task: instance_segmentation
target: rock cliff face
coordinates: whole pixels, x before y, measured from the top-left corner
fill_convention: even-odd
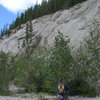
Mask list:
[[[71,8],[67,10],[62,10],[55,13],[51,15],[47,15],[39,18],[32,21],[33,32],[32,33],[32,43],[36,42],[38,37],[41,37],[41,44],[46,38],[48,42],[50,44],[52,44],[54,40],[54,38],[58,33],[59,30],[65,36],[69,36],[70,40],[72,45],[77,48],[84,39],[84,38],[88,37],[89,33],[89,28],[91,24],[94,20],[96,20],[100,21],[100,0],[89,0],[83,3],[79,4],[78,4],[72,8]],[[7,52],[17,53],[18,52],[23,49],[22,48],[23,42],[25,39],[26,32],[25,34],[26,26],[26,24],[22,24],[24,25],[21,25],[21,29],[18,30],[17,28],[13,30],[12,29],[12,34],[8,37],[9,36],[4,36],[2,40],[0,40],[0,51]]]

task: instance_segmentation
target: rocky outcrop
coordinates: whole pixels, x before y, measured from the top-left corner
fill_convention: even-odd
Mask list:
[[[39,18],[32,21],[33,32],[32,33],[32,43],[36,42],[36,37],[41,37],[41,44],[43,44],[44,40],[47,39],[48,43],[51,44],[54,42],[54,37],[58,34],[58,30],[59,31],[64,34],[65,38],[67,36],[69,36],[71,42],[70,42],[74,47],[78,48],[80,44],[80,42],[83,42],[84,38],[88,37],[89,33],[89,31],[88,31],[91,24],[94,20],[100,21],[100,0],[89,0],[83,3],[79,4],[78,4],[72,8],[71,8],[67,10],[62,10],[50,15],[47,15]],[[22,47],[25,36],[26,24],[22,25],[20,30],[16,29],[12,30],[12,34],[8,37],[9,36],[4,36],[2,40],[0,40],[0,51],[7,52],[17,53],[18,52],[23,50],[23,47]]]

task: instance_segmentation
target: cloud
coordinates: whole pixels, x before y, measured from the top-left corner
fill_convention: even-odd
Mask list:
[[[6,8],[14,13],[16,13],[20,11],[22,11],[26,9],[34,4],[36,4],[36,0],[0,0],[0,5],[4,6]],[[42,1],[43,0],[38,0],[39,5]]]

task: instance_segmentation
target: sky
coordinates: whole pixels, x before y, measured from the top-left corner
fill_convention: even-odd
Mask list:
[[[36,4],[36,0],[0,0],[0,30],[5,26],[3,25],[9,24],[13,22],[13,20],[15,20],[19,12],[20,13],[24,11],[28,8],[35,5]],[[43,0],[38,0],[39,5],[42,1]]]

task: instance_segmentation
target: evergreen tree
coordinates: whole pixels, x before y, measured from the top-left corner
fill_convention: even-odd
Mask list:
[[[30,20],[26,25],[26,54],[29,54],[30,50],[30,45],[32,41],[32,30],[33,32],[32,24],[32,20],[30,18]],[[23,40],[23,42],[24,42],[24,41]]]

